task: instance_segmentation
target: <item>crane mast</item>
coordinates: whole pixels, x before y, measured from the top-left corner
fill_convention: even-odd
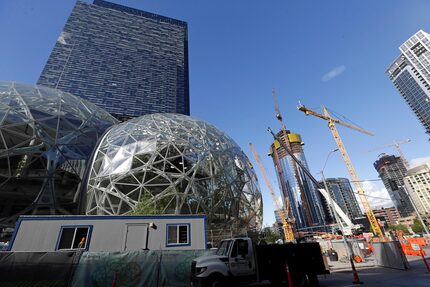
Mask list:
[[[376,218],[372,210],[372,209],[363,189],[357,173],[348,154],[345,146],[336,127],[335,123],[345,126],[369,135],[373,135],[373,134],[365,130],[345,122],[332,118],[325,107],[323,105],[323,114],[320,114],[307,108],[303,105],[299,105],[298,109],[303,112],[307,115],[312,115],[327,121],[328,122],[328,126],[338,147],[344,161],[347,167],[350,176],[356,189],[362,204],[364,208],[374,234],[384,240],[383,234]]]
[[[403,152],[400,147],[400,144],[405,143],[411,142],[409,141],[411,140],[404,142],[394,142],[394,145],[397,150],[402,161],[406,168],[407,170],[409,167],[409,163],[406,159],[406,157],[405,157]]]
[[[249,143],[249,146],[263,176],[264,182],[265,180],[266,185],[270,192],[274,203],[282,222],[283,226],[283,230],[285,239],[288,241],[293,241],[294,239],[294,234],[291,226],[287,219],[287,215],[284,212],[284,210],[280,205],[277,198],[273,187],[270,181],[266,171],[259,156],[252,143]]]

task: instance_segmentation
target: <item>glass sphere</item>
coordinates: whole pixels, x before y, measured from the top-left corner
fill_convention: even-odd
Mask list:
[[[19,214],[73,214],[78,212],[79,191],[86,166],[99,137],[108,128],[118,121],[100,108],[83,99],[62,91],[46,87],[10,82],[0,82],[0,225],[14,225],[16,218]]]
[[[206,214],[208,224],[222,228],[236,226],[247,228],[260,228],[262,221],[262,199],[255,173],[247,157],[236,143],[228,136],[210,124],[184,115],[167,113],[146,115],[114,126],[106,134],[95,151],[87,186],[87,204],[86,213],[90,215],[163,214]]]

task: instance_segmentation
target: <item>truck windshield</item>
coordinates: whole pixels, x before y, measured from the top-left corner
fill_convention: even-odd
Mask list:
[[[230,240],[224,240],[226,241],[222,241],[217,251],[216,250],[216,255],[223,256],[227,256],[228,254],[229,249],[232,241]]]

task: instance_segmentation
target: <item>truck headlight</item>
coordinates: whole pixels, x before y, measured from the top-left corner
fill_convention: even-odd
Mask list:
[[[196,274],[200,274],[206,271],[207,269],[207,267],[196,267]]]

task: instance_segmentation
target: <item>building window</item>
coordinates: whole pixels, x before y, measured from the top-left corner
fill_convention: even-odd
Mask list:
[[[188,245],[190,245],[190,224],[168,224],[167,227],[167,242],[166,246]]]
[[[56,250],[68,250],[83,249],[87,250],[89,243],[89,237],[91,233],[92,226],[62,226],[60,232],[57,246]]]

